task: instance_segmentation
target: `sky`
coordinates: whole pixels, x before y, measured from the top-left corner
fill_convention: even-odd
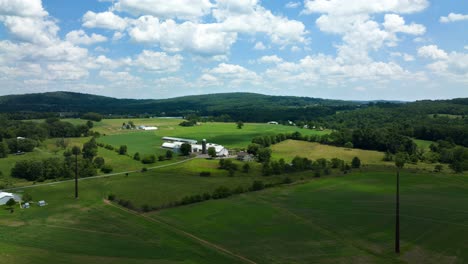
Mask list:
[[[87,0],[74,1],[54,0],[0,0],[0,95],[60,91],[82,92],[122,98],[166,98],[198,94],[234,92],[250,92],[275,95],[287,95],[352,100],[411,100],[468,97],[468,0],[305,0],[301,1],[253,0]]]

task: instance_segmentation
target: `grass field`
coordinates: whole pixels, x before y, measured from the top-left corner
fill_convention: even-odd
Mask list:
[[[350,149],[319,144],[319,143],[290,140],[288,140],[272,146],[272,158],[277,159],[284,158],[286,161],[291,160],[296,156],[306,157],[313,160],[321,158],[331,159],[334,158],[339,158],[349,162],[356,156],[360,158],[363,164],[376,164],[380,165],[385,164],[382,160],[384,156],[384,153],[375,151],[356,149]]]
[[[242,129],[238,129],[234,123],[202,123],[201,125],[192,127],[182,127],[177,125],[182,120],[174,119],[142,119],[134,120],[136,125],[144,124],[157,126],[159,129],[155,131],[120,130],[120,126],[127,120],[115,119],[100,121],[104,123],[97,125],[95,130],[99,131],[104,135],[103,131],[112,131],[98,139],[99,142],[112,145],[117,147],[121,145],[126,144],[130,153],[153,154],[161,155],[166,152],[159,147],[163,144],[162,137],[167,136],[195,139],[199,141],[206,139],[210,142],[220,144],[230,148],[246,148],[253,138],[257,136],[269,135],[273,135],[281,133],[291,133],[298,131],[305,135],[319,134],[320,135],[330,133],[330,131],[321,131],[302,129],[290,126],[247,123]]]
[[[393,253],[394,221],[394,191],[395,177],[393,173],[381,172],[362,172],[336,178],[325,178],[312,181],[306,184],[272,189],[265,191],[240,195],[225,200],[211,201],[188,206],[165,210],[150,215],[156,219],[161,219],[187,231],[239,253],[259,263],[464,263],[468,262],[468,217],[467,176],[450,176],[435,174],[421,174],[403,173],[401,179],[401,230],[402,252],[399,258]]]
[[[425,150],[425,151],[429,151],[430,149],[430,145],[434,143],[433,141],[423,140],[417,139],[413,139],[413,140],[419,148],[421,148]]]

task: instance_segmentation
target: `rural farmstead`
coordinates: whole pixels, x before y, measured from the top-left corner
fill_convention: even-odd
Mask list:
[[[163,137],[164,142],[161,147],[165,149],[168,149],[178,153],[180,152],[180,149],[183,144],[191,144],[191,153],[196,153],[207,154],[206,151],[207,149],[212,147],[215,149],[217,157],[228,157],[229,153],[228,149],[221,145],[211,143],[207,143],[205,139],[202,142],[202,144],[198,144],[198,140],[180,138],[170,137]]]

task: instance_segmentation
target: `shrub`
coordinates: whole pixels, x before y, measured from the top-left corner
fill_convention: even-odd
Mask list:
[[[125,145],[121,145],[118,151],[119,155],[126,155],[127,151],[127,146]]]
[[[361,164],[361,162],[359,158],[358,157],[354,157],[352,160],[352,168],[360,168]]]
[[[113,194],[109,194],[108,196],[108,200],[110,201],[114,201],[116,198],[117,197]]]
[[[152,154],[150,155],[145,155],[141,161],[144,164],[151,164],[156,162],[156,156]]]
[[[282,183],[285,184],[291,184],[293,181],[291,178],[287,177],[283,179]]]
[[[211,172],[207,171],[203,171],[198,174],[202,177],[207,177],[211,176]]]
[[[242,168],[242,169],[244,173],[248,173],[250,170],[250,165],[247,163],[245,163]]]
[[[439,164],[434,167],[434,172],[441,172],[443,170],[443,166]]]
[[[140,155],[139,152],[136,152],[133,157],[134,160],[140,161],[141,157],[140,159]]]
[[[251,190],[254,191],[258,191],[264,189],[265,187],[262,181],[255,181],[252,183]]]
[[[167,150],[166,153],[166,159],[170,160],[171,159],[173,158],[173,152],[171,150]]]
[[[99,168],[103,167],[105,165],[105,161],[103,157],[96,157],[93,162],[96,167]]]
[[[101,171],[104,173],[109,173],[113,171],[113,167],[110,165],[106,164],[101,167]]]
[[[149,170],[145,167],[141,169],[141,172],[147,172]]]
[[[230,189],[224,186],[220,186],[213,192],[212,197],[214,199],[219,199],[228,197],[232,194],[231,193]]]
[[[161,155],[159,156],[158,157],[159,162],[160,161],[164,161],[165,160],[165,156]]]

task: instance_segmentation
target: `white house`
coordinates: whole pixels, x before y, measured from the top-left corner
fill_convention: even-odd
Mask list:
[[[11,199],[11,198],[15,199],[14,195],[11,193],[4,192],[0,192],[0,205],[3,205],[7,203],[7,201]]]

